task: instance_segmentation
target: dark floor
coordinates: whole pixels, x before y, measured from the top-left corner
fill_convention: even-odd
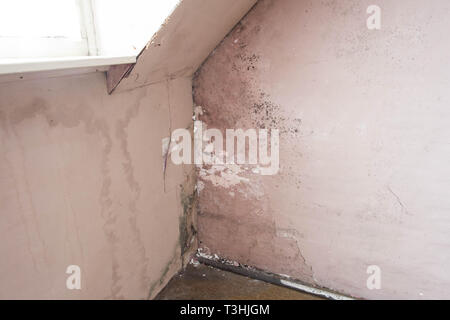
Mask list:
[[[319,300],[323,298],[282,287],[256,280],[201,264],[195,266],[190,264],[184,272],[175,276],[156,298],[158,300]]]

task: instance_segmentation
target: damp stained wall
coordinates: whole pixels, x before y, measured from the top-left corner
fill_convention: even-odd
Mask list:
[[[450,64],[450,46],[444,35],[450,28],[450,2],[443,0],[370,1],[304,0],[261,0],[224,40],[199,70],[194,80],[194,103],[203,109],[201,119],[211,128],[271,128],[280,130],[280,172],[273,176],[260,176],[247,166],[235,166],[222,169],[223,173],[206,166],[199,169],[199,205],[198,222],[200,246],[206,251],[275,273],[288,275],[307,283],[361,298],[406,298],[413,299],[450,298],[450,233],[450,128]],[[382,29],[371,31],[366,28],[367,6],[376,4],[382,8]],[[369,290],[366,284],[370,264],[381,267],[381,290]]]
[[[192,120],[192,86],[190,78],[180,78],[113,95],[107,95],[104,73],[89,74],[0,84],[0,297],[4,299],[140,299],[153,298],[183,263],[182,254],[187,252],[186,245],[196,246],[191,237],[182,227],[191,228],[190,203],[195,176],[191,166],[175,166],[169,163],[164,173],[161,140],[170,135],[171,128],[190,128]],[[81,269],[81,290],[67,290],[66,285],[66,267],[77,264]]]
[[[196,173],[191,165],[174,165],[167,153],[163,154],[163,145],[173,130],[193,127],[192,75],[213,49],[254,4],[257,0],[182,0],[141,53],[131,69],[114,66],[107,72],[115,90],[111,96],[106,93],[107,82],[103,74],[67,75],[88,70],[17,74],[0,77],[0,257],[0,298],[54,299],[140,299],[153,298],[174,274],[179,271],[196,249]],[[80,265],[82,273],[82,290],[66,290],[66,268],[70,265]]]

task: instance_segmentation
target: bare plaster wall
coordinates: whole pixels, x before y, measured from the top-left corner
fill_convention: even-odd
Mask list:
[[[182,255],[192,243],[191,210],[194,204],[193,189],[195,181],[195,173],[190,166],[174,166],[169,163],[164,174],[161,140],[168,136],[171,128],[190,128],[192,120],[192,90],[191,79],[183,78],[167,81],[123,93],[107,95],[104,74],[90,74],[69,77],[0,84],[0,298],[67,299],[145,299],[154,297],[161,288],[182,265]],[[81,266],[81,290],[67,290],[66,285],[66,268],[70,265]]]
[[[231,173],[236,176],[232,183],[218,182],[207,175],[199,176],[199,240],[206,251],[272,272],[289,275],[309,283],[363,298],[450,298],[450,165],[450,89],[450,46],[444,34],[450,28],[450,3],[445,0],[366,1],[354,0],[261,0],[211,55],[194,78],[194,103],[204,109],[201,118],[210,128],[280,128],[280,172],[274,176],[261,176],[241,167]],[[367,6],[378,4],[382,10],[382,28],[376,32],[366,29]],[[370,290],[366,287],[367,269],[371,264],[381,267],[381,290]]]

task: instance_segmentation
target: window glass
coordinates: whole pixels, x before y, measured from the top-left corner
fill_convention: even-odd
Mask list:
[[[81,39],[81,35],[79,9],[76,0],[0,0],[0,37],[55,37]]]

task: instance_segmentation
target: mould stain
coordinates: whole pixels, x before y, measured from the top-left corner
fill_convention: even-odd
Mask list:
[[[200,248],[207,247],[219,256],[274,272],[288,274],[309,283],[314,283],[313,272],[301,251],[299,238],[292,235],[286,236],[277,229],[275,213],[271,208],[270,197],[265,189],[266,181],[273,181],[274,177],[262,177],[250,166],[241,165],[234,168],[203,165],[198,168],[200,197],[199,198],[198,224]],[[273,1],[262,1],[236,26],[209,57],[195,74],[193,82],[194,105],[203,107],[203,114],[198,117],[210,128],[217,128],[224,133],[226,129],[277,129],[280,133],[280,147],[284,143],[291,142],[301,137],[302,119],[293,117],[262,88],[259,78],[270,63],[258,49],[258,43],[264,33],[263,26],[255,16],[262,15],[273,5]],[[275,179],[282,179],[283,172]]]
[[[116,136],[120,142],[120,145],[124,159],[122,165],[124,173],[132,194],[128,205],[130,214],[128,220],[134,244],[137,248],[140,261],[139,265],[141,282],[144,289],[146,285],[149,281],[147,273],[148,263],[148,259],[143,241],[137,223],[139,211],[137,206],[141,193],[141,188],[135,176],[132,158],[128,146],[128,135],[127,130],[132,120],[139,116],[139,112],[142,102],[141,102],[147,92],[143,90],[136,99],[136,101],[126,112],[124,119],[118,120],[116,127]]]
[[[152,299],[157,293],[156,289],[157,290],[160,286],[161,288],[167,280],[168,275],[171,269],[179,260],[178,252],[178,248],[174,248],[174,254],[164,267],[161,272],[161,275],[158,280],[154,281],[150,286],[149,291],[147,298],[147,300],[148,300]]]
[[[180,191],[181,205],[183,210],[182,214],[179,219],[179,243],[181,251],[181,256],[183,262],[184,260],[184,256],[191,248],[197,234],[195,217],[197,208],[198,194],[195,189],[196,177],[194,169],[188,176],[184,184],[180,185]]]

